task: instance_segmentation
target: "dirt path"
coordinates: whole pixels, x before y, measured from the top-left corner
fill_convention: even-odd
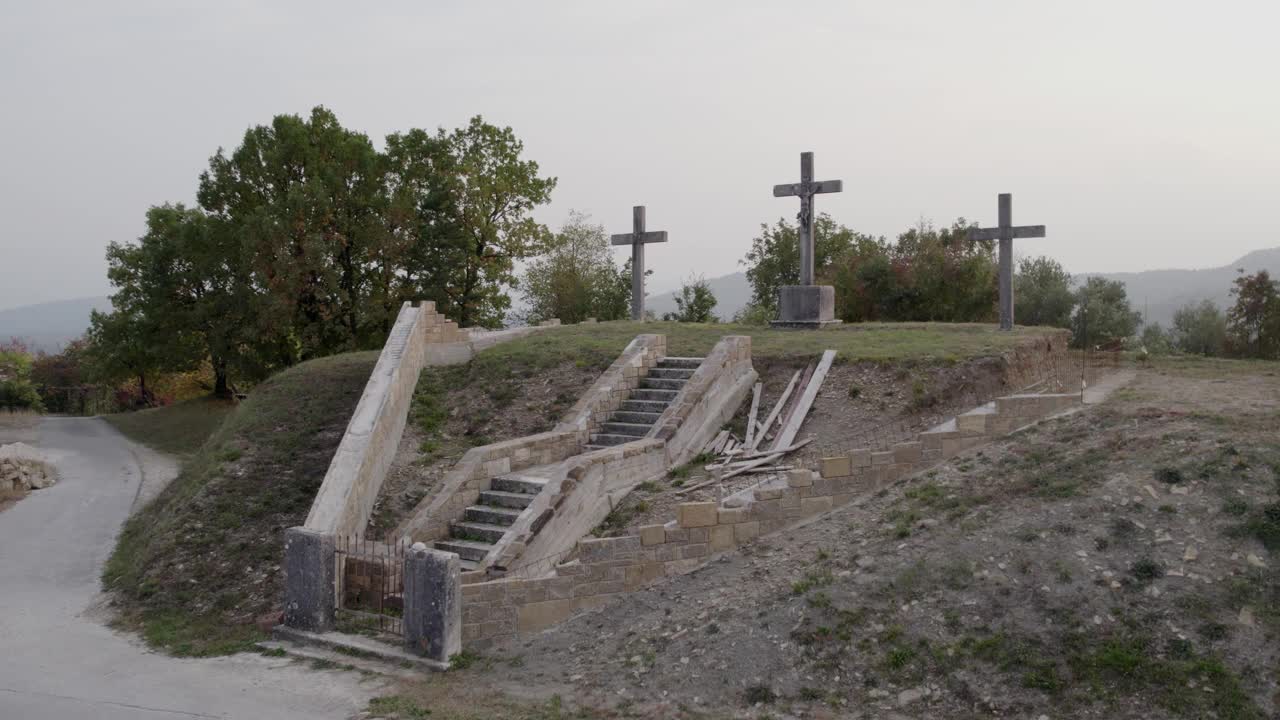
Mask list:
[[[245,654],[208,660],[180,660],[153,653],[137,641],[104,627],[104,615],[94,610],[99,602],[99,575],[119,527],[133,507],[175,474],[174,463],[130,443],[101,420],[90,418],[46,418],[37,429],[23,429],[25,440],[46,451],[60,471],[58,484],[32,493],[0,516],[0,692],[0,719],[51,720],[150,718],[298,718],[347,718],[357,713],[382,686],[349,672],[314,673],[288,660]]]
[[[1280,380],[1268,367],[1235,363],[1181,363],[1149,369],[1103,404],[1035,427],[745,550],[721,556],[702,568],[493,653],[487,669],[470,670],[453,680],[460,688],[497,687],[521,694],[552,687],[599,717],[1077,717],[1104,718],[1193,717],[1268,718],[1280,709],[1280,495],[1280,450],[1275,441]]]

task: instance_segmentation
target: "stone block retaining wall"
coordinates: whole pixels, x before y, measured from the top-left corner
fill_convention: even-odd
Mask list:
[[[644,334],[633,339],[615,361],[599,377],[567,413],[555,429],[559,431],[578,431],[584,445],[592,434],[598,432],[611,413],[618,409],[658,360],[666,356],[666,339],[664,335]]]
[[[478,582],[478,577],[464,578],[462,593],[462,640],[466,647],[481,647],[500,639],[538,632],[581,611],[598,607],[627,592],[633,592],[661,578],[685,573],[703,564],[714,553],[727,550],[850,502],[857,495],[874,491],[1007,432],[1078,404],[1081,396],[1073,395],[1011,396],[998,399],[980,428],[957,429],[948,424],[882,451],[864,449],[822,459],[820,472],[803,469],[790,471],[785,480],[759,485],[744,501],[686,503],[678,506],[676,521],[641,527],[635,536],[579,540],[574,560],[557,566],[549,577]]]

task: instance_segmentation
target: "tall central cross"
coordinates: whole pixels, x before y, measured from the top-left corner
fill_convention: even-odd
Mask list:
[[[801,286],[810,286],[814,284],[815,265],[814,232],[814,198],[815,194],[842,192],[842,180],[814,181],[813,152],[801,152],[801,183],[774,185],[773,192],[774,197],[798,196],[802,204],[798,215],[799,233],[800,267],[799,281]]]
[[[1047,228],[1043,225],[1027,226],[1012,226],[1012,197],[1010,193],[1000,193],[998,197],[998,226],[990,228],[974,228],[969,231],[969,240],[999,240],[999,310],[1001,330],[1012,330],[1014,322],[1014,304],[1012,280],[1012,241],[1016,238],[1036,238],[1045,237]]]
[[[650,243],[668,242],[667,231],[645,231],[645,206],[633,206],[633,232],[625,234],[615,234],[611,236],[611,245],[632,245],[632,321],[642,321],[644,317],[644,244]]]

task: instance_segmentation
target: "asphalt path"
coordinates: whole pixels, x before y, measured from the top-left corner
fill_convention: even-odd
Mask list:
[[[53,487],[33,492],[0,515],[0,720],[88,720],[234,718],[247,720],[345,718],[355,717],[382,688],[381,682],[343,671],[316,671],[302,663],[248,653],[214,659],[177,659],[153,652],[135,638],[108,628],[99,577],[120,527],[130,513],[177,473],[174,460],[129,442],[104,421],[94,418],[44,418],[36,428],[24,431],[0,431],[0,443],[20,440],[41,448],[54,462],[61,478]]]

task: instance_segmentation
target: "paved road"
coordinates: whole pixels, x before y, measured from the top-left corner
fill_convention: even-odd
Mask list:
[[[88,720],[232,718],[251,720],[350,718],[382,687],[353,673],[334,671],[316,672],[290,661],[247,654],[215,659],[180,660],[153,653],[135,639],[106,628],[97,610],[100,572],[118,530],[140,496],[174,475],[171,460],[130,443],[100,419],[48,418],[34,432],[16,433],[0,428],[0,442],[19,440],[42,447],[60,469],[60,481],[54,487],[36,492],[0,514],[0,720]]]

